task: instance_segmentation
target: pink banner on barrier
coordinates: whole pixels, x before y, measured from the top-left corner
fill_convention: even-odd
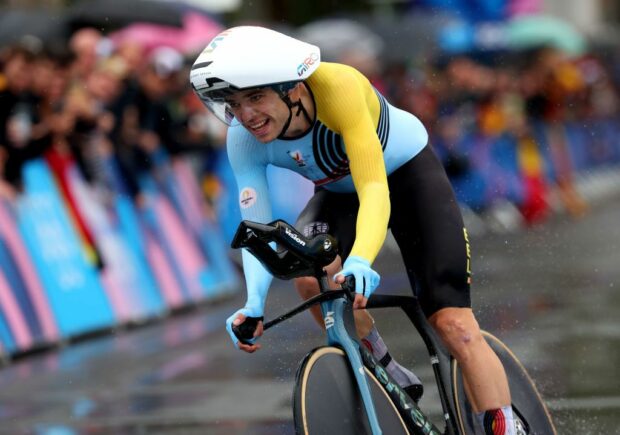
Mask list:
[[[27,324],[22,314],[19,306],[2,271],[0,269],[0,305],[6,318],[8,324],[13,334],[13,337],[19,349],[26,349],[32,346],[33,340],[28,328]]]
[[[185,215],[189,220],[190,224],[194,230],[199,230],[201,225],[201,220],[204,219],[205,205],[203,202],[201,205],[201,193],[195,177],[187,162],[176,158],[172,166],[178,185],[180,188],[178,193],[182,199]]]
[[[509,0],[507,7],[507,12],[509,16],[514,16],[539,13],[543,10],[542,0]]]
[[[123,323],[133,319],[136,317],[133,309],[136,305],[127,297],[130,292],[125,291],[120,284],[118,278],[112,270],[108,269],[104,269],[100,274],[100,279],[103,286],[113,308],[115,314],[119,323]]]
[[[58,329],[46,295],[38,276],[29,254],[24,244],[19,235],[19,231],[9,212],[6,208],[6,204],[0,201],[0,233],[5,240],[26,285],[28,293],[42,327],[44,336],[51,341],[55,341],[58,337]]]
[[[147,234],[145,240],[145,246],[147,258],[155,276],[164,298],[168,307],[173,308],[181,307],[184,303],[182,291],[175,278],[174,273],[168,261],[162,248],[151,236]]]
[[[160,195],[154,196],[154,207],[164,233],[168,245],[172,251],[179,268],[182,272],[185,283],[192,296],[198,300],[203,298],[203,290],[200,284],[200,275],[204,270],[206,266],[206,260],[203,254],[196,245],[193,239],[187,231],[180,219],[167,199]]]

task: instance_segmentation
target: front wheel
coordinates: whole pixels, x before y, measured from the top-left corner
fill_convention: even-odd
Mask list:
[[[326,435],[356,435],[372,433],[354,375],[344,352],[338,348],[329,346],[318,348],[310,352],[301,363],[297,373],[293,401],[295,429],[297,434]],[[391,399],[375,376],[364,366],[370,387],[375,409],[384,434],[409,434],[407,427]]]
[[[507,375],[510,389],[514,417],[519,420],[517,424],[517,435],[557,435],[550,415],[538,391],[526,370],[509,348],[497,338],[486,331],[482,331],[483,336],[497,355],[502,363]],[[452,380],[452,386],[456,404],[458,424],[462,434],[473,434],[474,430],[472,409],[464,392],[462,377],[459,366],[457,361],[453,359],[451,364]]]

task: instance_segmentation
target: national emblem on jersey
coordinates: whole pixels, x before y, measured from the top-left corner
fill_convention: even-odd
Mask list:
[[[240,207],[245,209],[251,207],[256,203],[257,195],[256,191],[252,188],[248,187],[244,187],[240,192],[239,199]]]
[[[296,150],[294,151],[288,151],[288,155],[296,162],[297,166],[302,167],[306,166],[306,163],[300,150]]]

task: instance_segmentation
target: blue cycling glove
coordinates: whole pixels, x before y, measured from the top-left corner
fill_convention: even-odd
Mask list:
[[[367,298],[371,296],[380,283],[380,275],[372,269],[368,260],[358,256],[350,256],[344,263],[343,268],[339,273],[334,276],[334,280],[339,275],[347,276],[352,275],[355,279],[355,292],[362,295]]]

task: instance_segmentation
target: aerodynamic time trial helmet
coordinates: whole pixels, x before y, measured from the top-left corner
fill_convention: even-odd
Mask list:
[[[317,46],[306,43],[270,29],[254,26],[241,26],[228,29],[217,35],[200,54],[191,68],[190,79],[193,88],[204,104],[222,121],[230,125],[234,116],[225,98],[236,91],[254,88],[272,87],[283,99],[295,84],[308,78],[320,64],[320,50]]]

